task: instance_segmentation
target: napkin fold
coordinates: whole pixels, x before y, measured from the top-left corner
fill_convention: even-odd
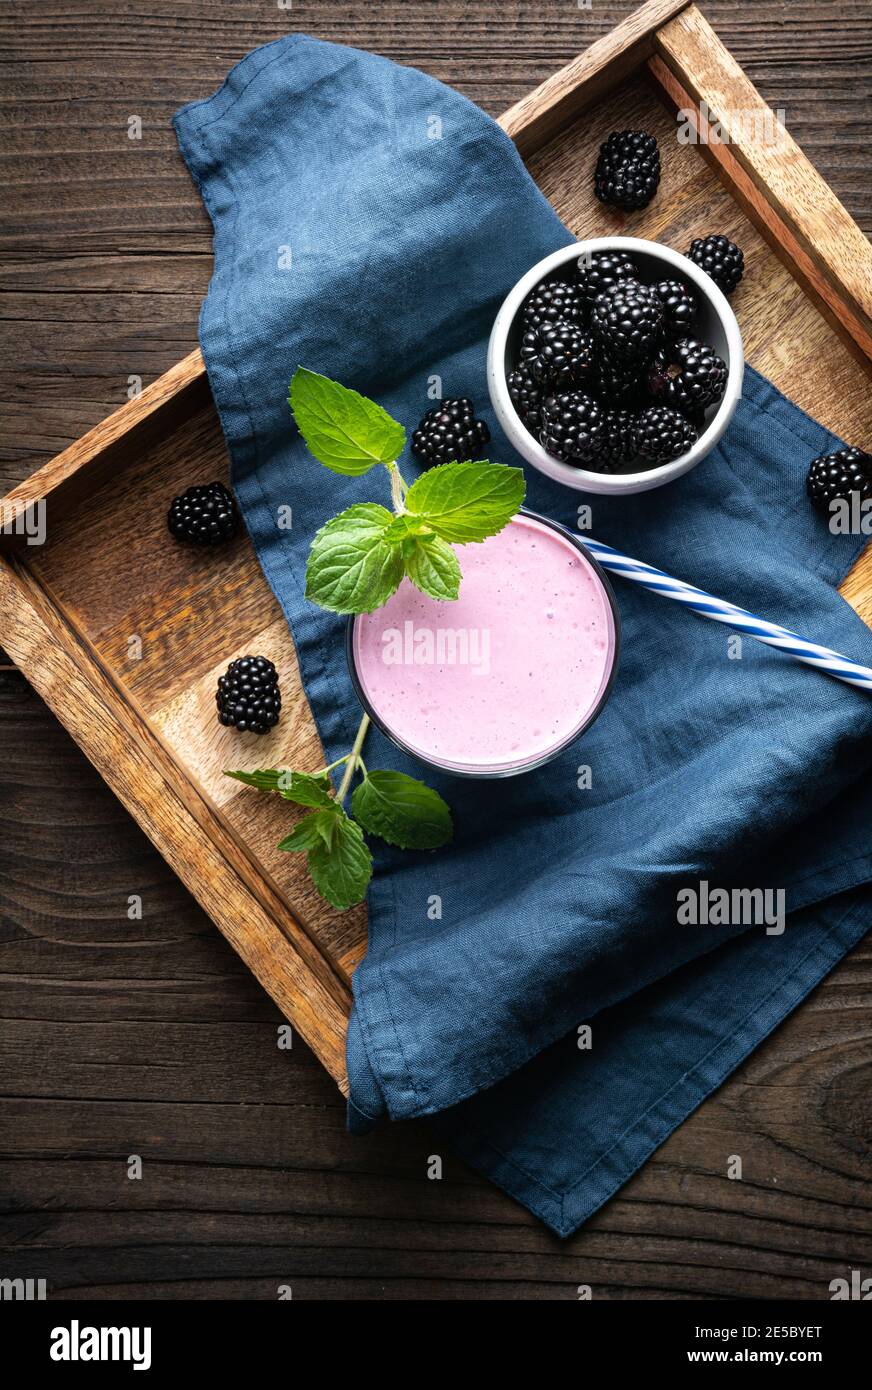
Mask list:
[[[610,1196],[872,925],[872,701],[862,693],[709,623],[666,601],[615,580],[624,633],[620,672],[605,712],[581,740],[544,768],[495,784],[424,773],[454,808],[456,840],[437,854],[406,854],[376,843],[368,953],[353,978],[355,1005],[348,1036],[351,1129],[427,1113],[451,1146],[564,1236]],[[285,398],[292,371],[301,363],[376,398],[411,430],[435,396],[471,396],[492,430],[491,460],[519,463],[488,408],[484,356],[491,323],[506,292],[535,261],[573,239],[535,186],[503,131],[468,100],[421,73],[364,53],[293,34],[248,55],[211,99],[185,107],[174,119],[180,146],[214,224],[215,270],[199,323],[203,353],[232,460],[233,483],[263,569],[292,628],[306,690],[330,761],[349,750],[360,715],[345,666],[344,621],[304,600],[305,560],[313,533],[337,510],[387,491],[387,477],[337,478],[311,459],[294,428]],[[834,589],[863,547],[863,537],[833,536],[808,505],[802,484],[810,458],[840,443],[749,368],[737,414],[720,446],[693,472],[665,489],[624,499],[584,498],[527,470],[528,505],[575,528],[580,501],[591,503],[595,537],[870,664],[872,635]],[[679,921],[679,892],[763,889],[773,920],[766,924]],[[367,765],[421,771],[373,728],[367,744]],[[294,528],[277,523],[290,504]]]

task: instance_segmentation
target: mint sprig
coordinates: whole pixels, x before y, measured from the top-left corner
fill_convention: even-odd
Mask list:
[[[301,367],[294,374],[288,396],[297,424],[312,455],[332,471],[356,477],[381,462],[390,475],[392,512],[374,502],[357,504],[326,523],[316,535],[311,548],[306,571],[306,595],[319,606],[343,615],[370,612],[387,602],[405,575],[422,592],[440,601],[457,599],[462,572],[450,545],[480,542],[499,532],[523,504],[525,487],[522,469],[481,461],[462,461],[436,466],[408,487],[395,462],[405,446],[406,430],[376,403],[322,375]]]
[[[405,447],[406,430],[375,402],[322,375],[300,367],[292,379],[288,396],[295,421],[311,453],[328,469],[347,476],[362,476],[381,463],[390,477],[391,511],[377,502],[359,502],[326,522],[314,537],[307,562],[305,595],[316,604],[341,615],[370,612],[387,602],[405,576],[423,593],[443,602],[458,598],[462,570],[453,546],[483,541],[498,532],[519,509],[525,496],[522,470],[482,461],[460,461],[435,467],[408,487],[395,462]],[[319,893],[341,911],[363,900],[372,875],[372,856],[363,835],[372,835],[402,849],[433,850],[447,843],[454,833],[450,808],[436,791],[404,773],[385,770],[367,771],[360,754],[370,721],[364,714],[350,753],[317,773],[277,768],[229,771],[225,774],[258,791],[277,794],[307,810],[278,845],[280,851],[305,854],[310,875]],[[345,765],[336,795],[332,795],[331,771]],[[351,783],[358,773],[361,779],[351,793]],[[350,813],[344,808],[350,793]]]
[[[324,790],[330,786],[329,769],[314,774],[285,770],[229,771],[225,774],[260,791],[274,792],[311,808],[276,846],[280,851],[306,853],[308,871],[319,893],[340,911],[364,900],[372,872],[372,855],[364,839],[364,831],[402,848],[423,850],[439,848],[451,839],[453,831],[451,812],[439,793],[416,779],[396,771],[366,770],[359,754],[370,720],[364,715],[352,752],[333,766],[346,765],[335,799]],[[351,816],[342,806],[355,772],[362,776],[351,797]]]

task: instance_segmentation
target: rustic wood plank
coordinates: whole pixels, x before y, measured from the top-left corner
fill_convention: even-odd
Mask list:
[[[697,8],[691,4],[655,35],[656,48],[697,103],[705,102],[730,138],[730,150],[826,279],[833,284],[861,322],[868,336],[872,330],[872,247],[826,183],[783,126],[778,128],[778,144],[771,138],[771,111]],[[760,126],[753,125],[753,117],[760,117]]]
[[[196,391],[205,388],[205,366],[200,352],[197,348],[112,414],[3,498],[3,527],[15,534],[21,518],[34,503],[50,496],[64,508],[96,489],[113,468],[128,461],[131,451],[147,441],[149,427],[164,433],[176,422]]]
[[[3,1059],[12,1016],[63,1035],[68,1020],[89,1020],[95,1035],[70,1032],[67,1053],[32,1031],[13,1045],[54,1046],[52,1071],[65,1099],[40,1097],[0,1175],[6,1202],[4,1260],[84,1297],[274,1298],[277,1279],[292,1276],[295,1299],[574,1299],[576,1283],[594,1281],[596,1297],[775,1297],[828,1298],[828,1277],[870,1266],[867,1108],[870,945],[859,947],[578,1236],[561,1246],[499,1192],[447,1158],[443,1183],[421,1176],[433,1140],[422,1125],[395,1127],[363,1141],[342,1136],[340,1102],[332,1081],[300,1044],[274,1068],[277,1009],[21,676],[0,670],[0,821]],[[168,118],[182,101],[209,95],[244,51],[292,26],[422,66],[497,114],[627,15],[634,0],[580,10],[569,0],[498,5],[392,0],[376,7],[298,0],[290,15],[258,0],[129,0],[122,21],[112,0],[44,1],[38,6],[1,8],[0,23],[9,68],[0,272],[18,298],[0,373],[3,449],[0,494],[122,402],[131,371],[151,380],[196,344],[196,303],[205,291],[211,263],[208,223],[175,151]],[[773,107],[786,106],[790,130],[867,232],[872,230],[872,196],[862,102],[872,44],[866,4],[706,0],[704,13]],[[141,1087],[155,1035],[147,1022],[194,1026],[174,1033],[185,1090],[155,1111],[147,1104],[112,1128],[86,1076],[109,1057],[119,1078]],[[221,1251],[207,1250],[189,1212],[236,1213],[236,1226]],[[127,1181],[123,1159],[153,1135],[161,1148],[140,1183]],[[340,1250],[380,1249],[377,1278],[368,1269],[338,1264]],[[259,1068],[273,1079],[273,1099],[292,1106],[285,1128],[272,1125]],[[146,113],[146,140],[132,149],[124,132],[128,112]],[[402,1253],[432,1250],[435,1242],[454,1253],[437,1270]],[[125,1228],[120,1213],[158,1212],[161,1230]],[[257,1213],[280,1223],[267,1275],[256,1248],[271,1244]],[[125,905],[129,891],[144,893],[145,920],[131,931]],[[744,1155],[746,1181],[724,1181],[724,1154]],[[166,1244],[190,1250],[186,1269],[176,1253],[171,1280],[163,1263]],[[751,334],[756,364],[767,361],[766,323]],[[3,1103],[2,1148],[12,1145],[17,1119]],[[74,1254],[87,1248],[90,1285],[76,1275]],[[85,1210],[88,1223],[61,1232],[56,1221]],[[245,1024],[228,1052],[222,1020]],[[99,332],[87,328],[85,294],[93,301]],[[89,1136],[91,1153],[75,1152],[78,1134]],[[32,1247],[18,1262],[22,1226]],[[489,1252],[473,1270],[466,1251]],[[852,386],[840,369],[833,392]],[[288,1167],[287,1134],[299,1136]],[[110,302],[124,295],[123,323]],[[247,1233],[237,1216],[256,1217]]]
[[[649,0],[630,16],[513,106],[498,120],[524,157],[538,150],[564,127],[636,69],[654,50],[656,31],[685,7],[689,0]]]
[[[50,543],[27,559],[54,601],[74,614],[75,625],[147,716],[162,748],[177,755],[166,764],[177,795],[194,804],[200,826],[219,827],[247,849],[245,865],[284,908],[307,950],[317,940],[330,983],[335,977],[346,1010],[348,976],[365,949],[366,912],[334,913],[313,890],[300,859],[275,850],[288,808],[240,788],[229,795],[223,769],[241,757],[234,738],[215,724],[213,698],[216,678],[231,657],[256,648],[273,656],[282,672],[287,714],[257,758],[282,765],[317,766],[324,762],[314,724],[302,692],[292,643],[245,536],[230,547],[217,584],[211,557],[169,543],[163,519],[169,498],[189,482],[227,476],[223,444],[211,407],[190,393],[203,379],[203,360],[193,353],[180,366],[75,446],[34,476],[13,498],[18,509],[47,494],[51,507]],[[685,249],[692,237],[706,232],[712,217],[744,246],[754,265],[735,297],[749,358],[827,425],[861,437],[870,424],[868,382],[813,309],[795,280],[782,269],[703,161],[698,148],[677,143],[673,118],[641,78],[635,77],[598,101],[597,106],[528,158],[533,172],[561,215],[580,237],[627,231]],[[604,208],[589,196],[598,142],[621,120],[656,133],[663,153],[663,179],[658,197],[650,207],[632,216]],[[857,603],[871,609],[868,553],[847,589]],[[98,490],[90,475],[109,452],[117,474]],[[105,749],[94,742],[91,755],[123,786],[118,768],[108,768]],[[576,78],[598,87],[604,71],[599,61]],[[791,352],[777,356],[784,338],[775,326],[790,323]],[[611,54],[615,71],[621,72],[626,45],[618,43]],[[305,1004],[291,1016],[309,1037]],[[320,1042],[333,1050],[331,1070],[344,1077],[335,1044]],[[829,362],[826,374],[808,369],[821,354]],[[132,636],[140,640],[134,659],[129,655]],[[536,125],[538,104],[526,113]],[[287,999],[282,980],[274,993]]]
[[[85,638],[75,632],[27,573],[0,560],[0,614],[6,647],[38,691],[145,829],[151,839],[322,1061],[341,1087],[345,1086],[344,1037],[350,1002],[348,992],[288,906],[253,865],[248,854],[179,770],[122,690],[99,665]]]

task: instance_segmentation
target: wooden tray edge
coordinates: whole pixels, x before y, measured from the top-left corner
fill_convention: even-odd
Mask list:
[[[828,287],[830,305],[839,304],[845,316],[844,325],[867,354],[872,354],[872,245],[822,177],[793,140],[695,5],[689,5],[654,35],[657,54],[698,108],[702,102],[721,124],[730,144],[702,146],[704,153],[721,165],[721,176],[736,191],[737,169],[743,173],[741,202],[749,187],[758,195],[746,210],[758,221],[766,204],[774,222],[788,228],[793,244],[801,249],[803,267],[812,267],[814,283]],[[793,269],[786,246],[781,258]],[[771,136],[776,128],[780,134],[777,147]],[[860,338],[850,325],[859,325]]]
[[[351,994],[275,890],[265,883],[253,888],[243,852],[206,803],[203,813],[210,818],[210,834],[204,834],[203,820],[191,802],[192,786],[129,697],[111,678],[94,651],[32,575],[22,567],[0,558],[0,620],[5,648],[111,788],[340,1086],[347,1093],[344,1044]]]
[[[345,981],[323,981],[226,857],[216,853],[215,877],[187,861],[191,838],[204,839],[183,793],[192,786],[167,754],[172,773],[137,745],[149,797],[140,798],[120,771],[124,757],[113,763],[106,750],[116,740],[137,743],[137,723],[149,727],[127,699],[117,708],[117,689],[93,649],[27,570],[0,558],[0,638],[14,660],[176,872],[346,1093],[344,1034],[351,1001]],[[609,87],[646,63],[663,90],[683,93],[685,51],[671,27],[692,13],[695,43],[706,31],[720,50],[722,46],[699,12],[684,0],[651,0],[505,113],[498,121],[524,155],[540,148]],[[152,430],[167,429],[207,380],[202,354],[197,349],[0,500],[1,546],[18,545],[16,519],[42,499],[82,489],[108,457],[116,458]],[[800,264],[787,249],[783,258],[819,307],[845,328],[847,317],[865,331],[863,306],[854,304],[848,283],[833,284],[797,235],[791,242],[803,259]],[[731,154],[722,162],[721,173],[748,214],[761,201],[755,221],[774,211],[769,191]],[[294,988],[276,989],[275,976],[261,969],[260,944],[267,955],[289,952],[283,963]],[[239,904],[254,927],[257,951],[237,933],[238,912],[231,904]],[[841,589],[859,607],[859,561]],[[160,808],[171,799],[179,818],[167,827]],[[859,229],[828,189],[844,219],[862,239]],[[790,206],[779,204],[781,215],[792,226]],[[817,182],[828,187],[809,164]]]

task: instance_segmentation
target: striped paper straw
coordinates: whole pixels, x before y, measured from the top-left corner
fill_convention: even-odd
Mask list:
[[[743,632],[768,645],[783,651],[797,660],[820,669],[853,686],[872,692],[872,668],[863,666],[828,648],[809,641],[789,629],[757,617],[746,610],[675,578],[656,568],[634,559],[609,546],[584,536],[583,543],[606,570],[684,604],[699,614],[730,626],[737,631]]]

